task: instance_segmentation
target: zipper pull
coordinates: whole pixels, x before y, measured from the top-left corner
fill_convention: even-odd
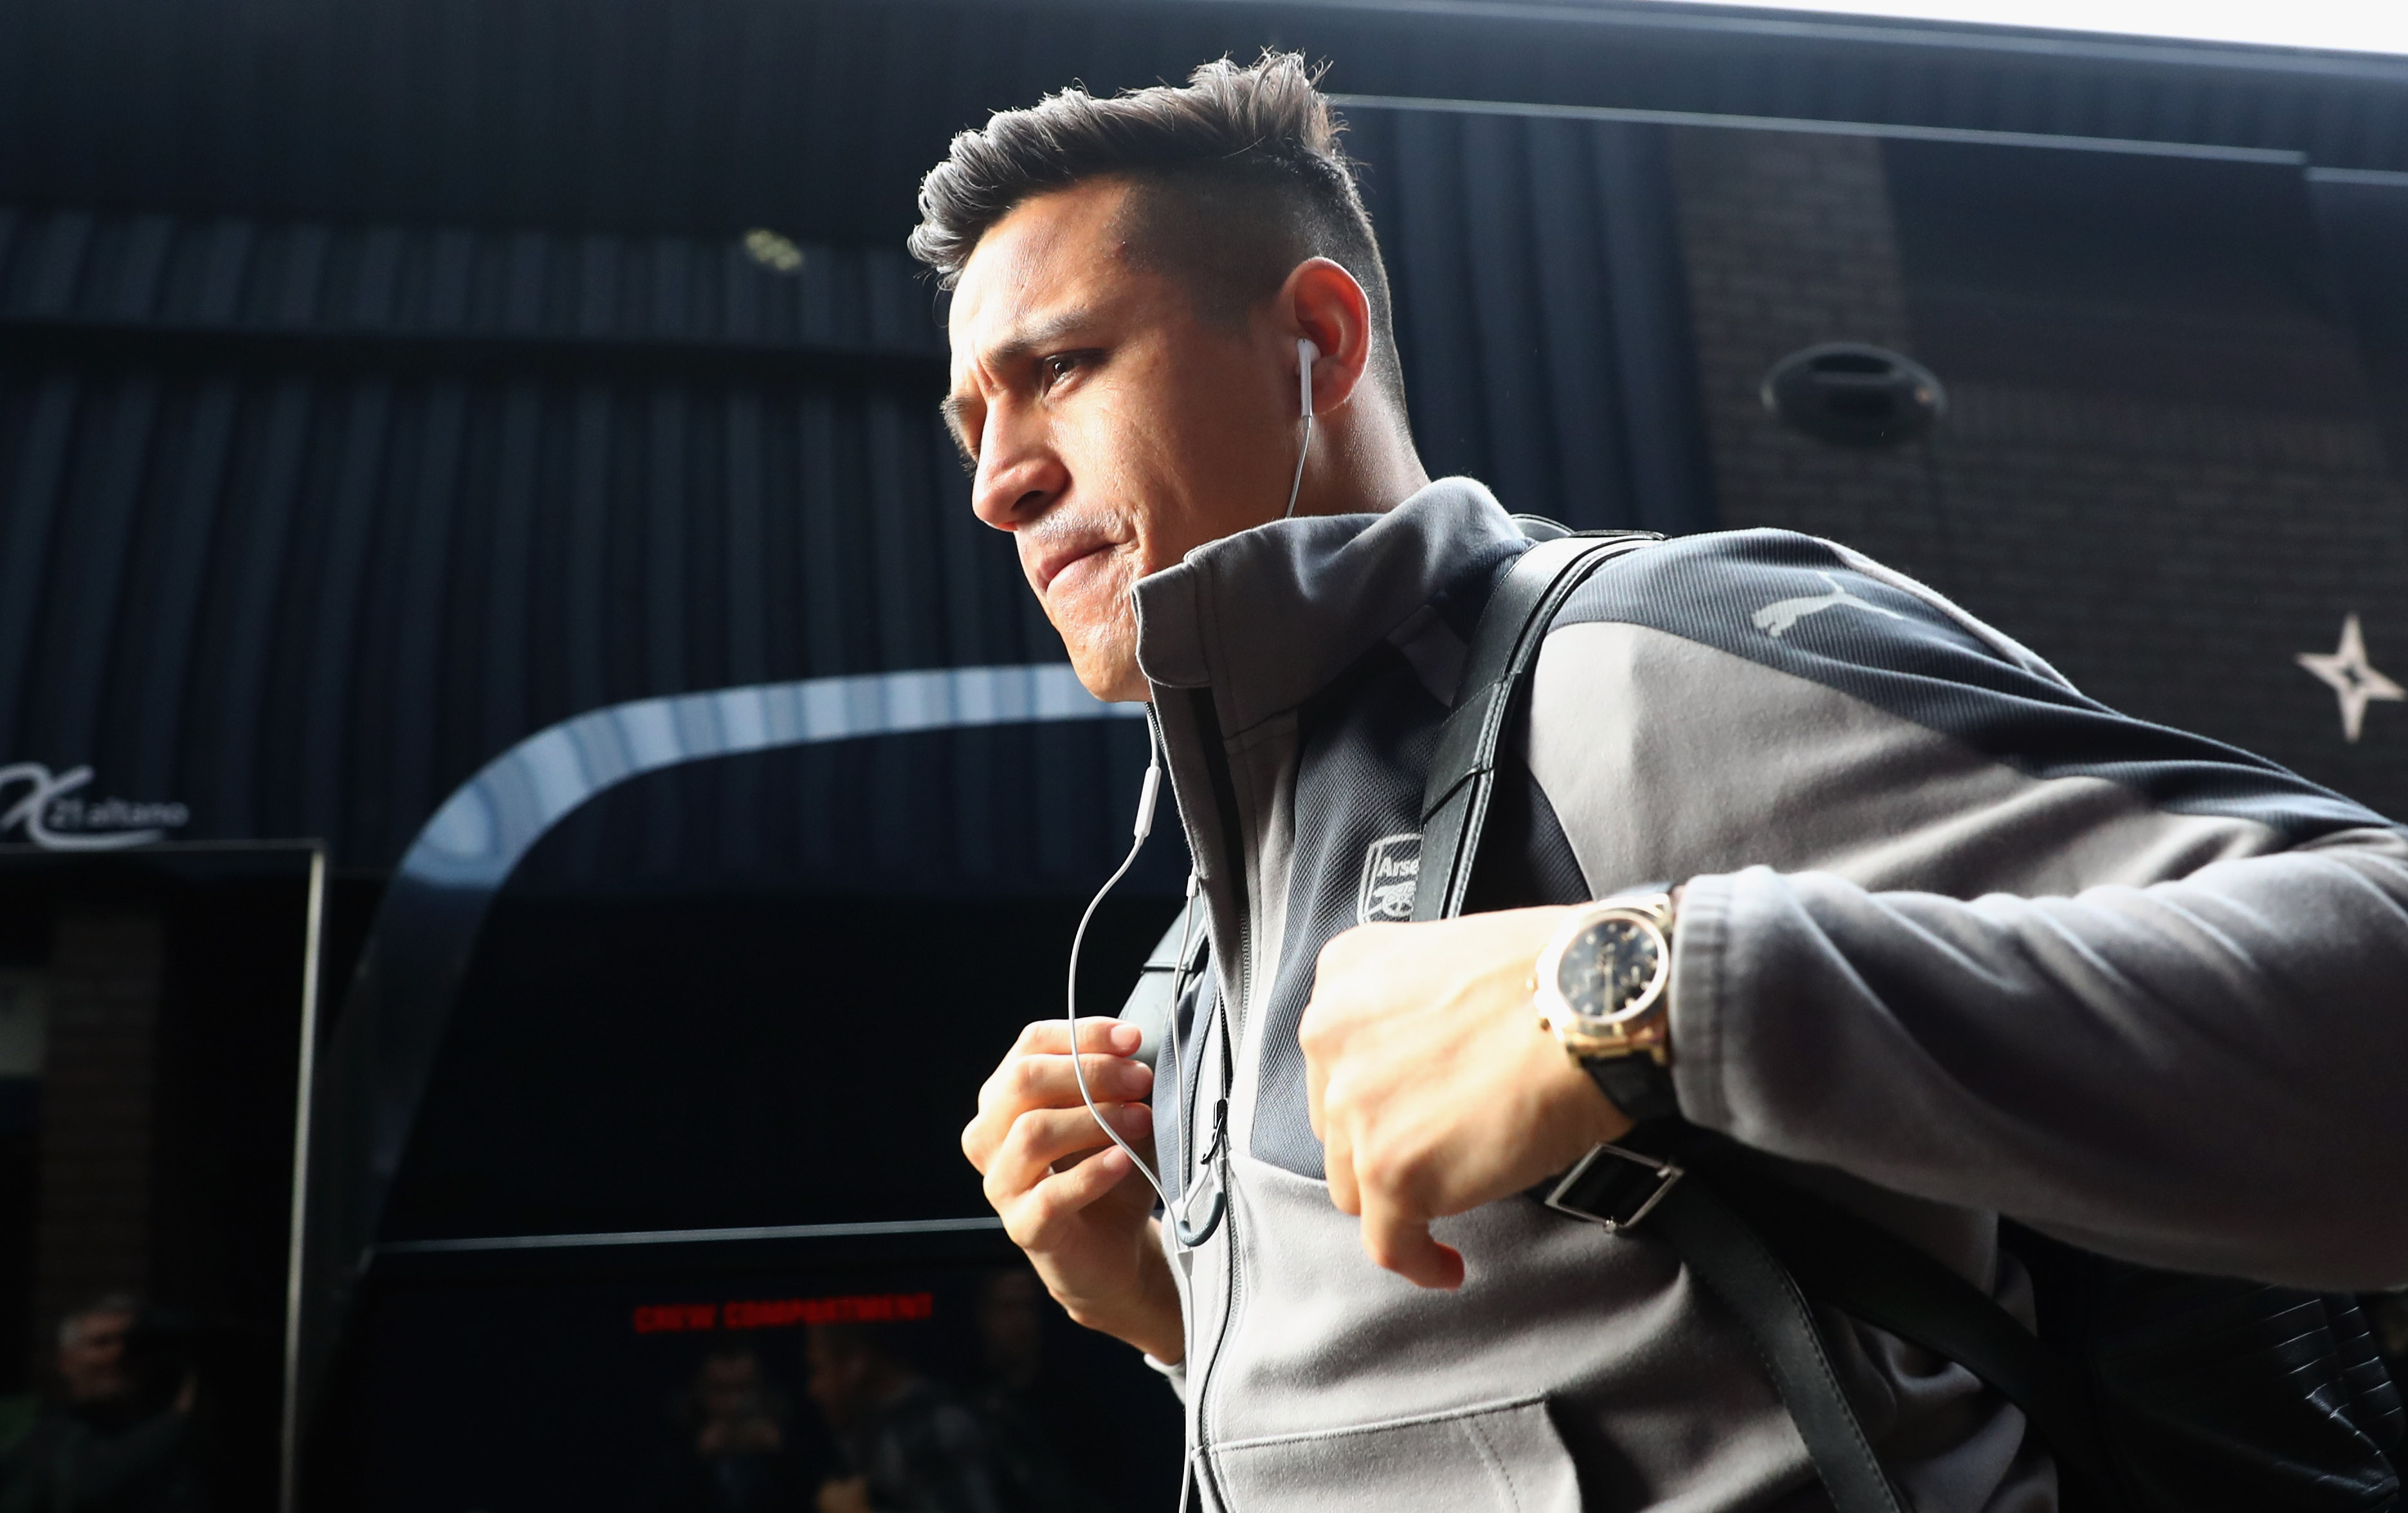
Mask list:
[[[1206,1148],[1197,1158],[1197,1167],[1200,1172],[1210,1165],[1222,1149],[1226,1132],[1227,1098],[1224,1097],[1216,1100],[1212,1135]]]

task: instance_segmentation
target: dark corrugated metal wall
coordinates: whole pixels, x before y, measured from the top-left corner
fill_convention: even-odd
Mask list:
[[[1685,10],[1659,4],[1418,5],[1140,0],[999,4],[972,0],[8,0],[0,7],[0,200],[90,201],[262,216],[731,233],[758,223],[824,240],[897,238],[910,219],[909,185],[955,126],[1078,78],[1101,90],[1182,76],[1201,58],[1279,41],[1337,61],[1332,87],[1362,93],[1628,107],[2296,149],[2330,166],[2408,168],[2408,73],[2397,60],[2066,37],[2014,39],[1969,29]]]
[[[680,236],[628,237],[382,224],[263,223],[237,216],[194,217],[0,208],[0,313],[19,334],[39,321],[76,330],[110,324],[221,336],[294,333],[314,338],[510,339],[877,352],[940,360],[945,353],[932,294],[899,248],[867,251],[810,248],[791,274],[778,270],[733,238],[701,241]]]
[[[327,834],[348,860],[388,860],[460,777],[510,742],[582,708],[650,694],[820,673],[1059,655],[1024,601],[1006,543],[953,508],[959,475],[930,411],[941,376],[926,295],[896,254],[811,253],[793,280],[694,242],[213,224],[59,213],[1,222],[0,304],[22,354],[7,364],[0,629],[0,747],[59,766],[90,761],[115,790],[190,804],[195,835]],[[793,370],[746,372],[747,361],[774,353]],[[558,351],[535,339],[566,331],[585,339]]]
[[[1711,527],[1713,515],[1664,143],[1660,128],[1575,120],[1353,108],[1350,151],[1364,161],[1367,199],[1391,262],[1398,338],[1422,457],[1432,472],[1482,477],[1511,508],[1552,515],[1582,528],[1634,524],[1672,533]]]
[[[349,863],[388,864],[449,790],[509,743],[567,715],[623,699],[767,680],[1059,657],[1003,538],[976,524],[934,412],[944,360],[934,295],[897,250],[809,247],[789,277],[726,241],[22,210],[0,215],[0,755],[98,771],[93,792],[189,806],[183,839],[320,835]],[[1630,125],[1358,111],[1358,146],[1393,259],[1409,382],[1433,467],[1489,478],[1509,503],[1590,526],[1631,522],[1689,529],[1711,520],[1657,133]],[[1053,793],[1067,832],[1103,834],[1084,810],[1115,800],[1092,784]]]

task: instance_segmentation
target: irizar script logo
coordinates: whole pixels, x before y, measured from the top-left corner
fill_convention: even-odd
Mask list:
[[[1800,620],[1823,611],[1844,605],[1902,621],[1906,616],[1865,600],[1852,594],[1828,572],[1817,572],[1830,587],[1830,594],[1803,596],[1777,600],[1756,612],[1752,618],[1755,625],[1774,639],[1779,639]]]
[[[1421,834],[1402,833],[1375,840],[1368,849],[1358,890],[1357,923],[1406,921],[1412,916],[1420,864]]]
[[[93,801],[76,795],[94,776],[90,766],[79,766],[56,774],[40,763],[22,762],[0,767],[0,837],[21,827],[26,839],[45,849],[63,851],[111,850],[156,843],[190,821],[185,804],[136,802],[114,798]],[[27,792],[9,803],[10,791],[19,784],[28,785]]]

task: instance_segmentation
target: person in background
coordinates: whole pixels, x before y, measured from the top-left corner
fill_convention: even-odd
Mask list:
[[[1100,1409],[1075,1379],[1049,1367],[1044,1344],[1045,1314],[1054,1308],[1033,1270],[1023,1267],[993,1273],[980,1284],[976,1317],[985,1376],[973,1404],[987,1435],[999,1489],[1011,1513],[1088,1513],[1104,1506],[1088,1477],[1083,1477],[1066,1448],[1080,1442],[1079,1425],[1096,1421]]]
[[[988,1463],[985,1439],[974,1416],[940,1396],[929,1382],[895,1353],[885,1334],[873,1325],[831,1323],[810,1326],[807,1338],[808,1393],[822,1411],[853,1473],[823,1483],[817,1500],[818,1513],[1004,1513]]]
[[[748,1345],[724,1345],[710,1350],[671,1408],[680,1444],[666,1489],[654,1505],[663,1513],[780,1513],[807,1508],[809,1481],[797,1472],[788,1441],[789,1401],[768,1379],[759,1354]]]
[[[127,1294],[111,1294],[66,1316],[60,1323],[56,1368],[60,1385],[58,1401],[0,1461],[0,1513],[206,1513],[210,1505],[194,1460],[191,1419],[198,1386],[190,1357],[188,1332]]]

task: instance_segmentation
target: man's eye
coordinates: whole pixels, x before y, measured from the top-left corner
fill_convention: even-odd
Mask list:
[[[1083,353],[1062,353],[1049,356],[1043,359],[1043,370],[1049,385],[1060,382],[1074,372],[1082,365]]]

